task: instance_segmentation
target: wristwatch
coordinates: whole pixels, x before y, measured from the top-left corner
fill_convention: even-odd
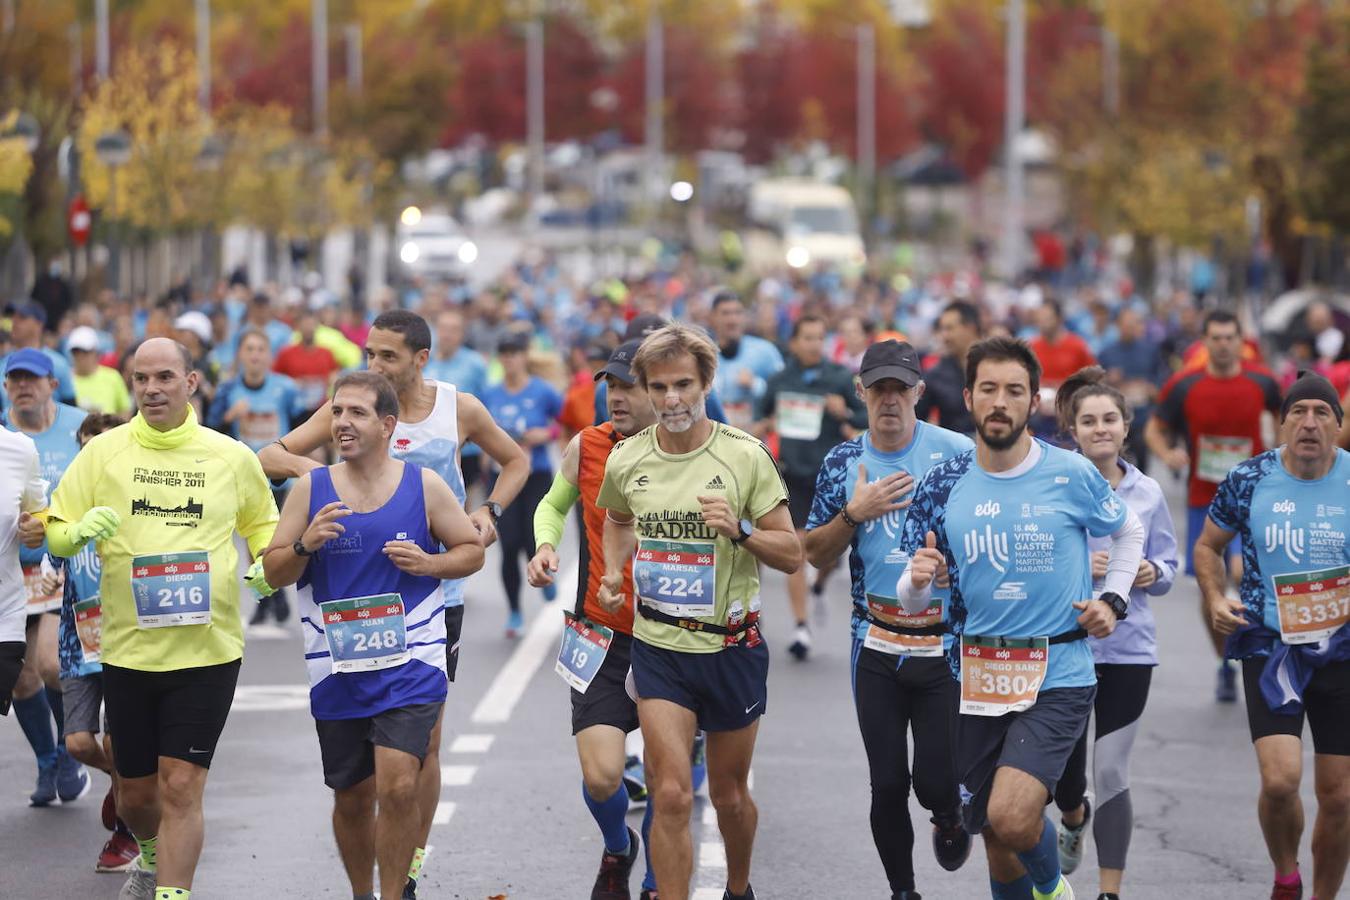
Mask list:
[[[300,557],[306,557],[311,556],[313,552],[306,548],[302,540],[297,540],[292,544],[292,549],[295,554]]]
[[[487,509],[492,520],[495,525],[503,514],[503,508],[501,504],[491,500],[484,501],[483,507]]]
[[[754,532],[754,528],[752,522],[748,519],[742,519],[739,523],[740,533],[735,537],[731,538],[733,544],[741,544],[747,540]]]
[[[1101,594],[1097,599],[1108,604],[1112,610],[1118,622],[1126,619],[1128,614],[1128,599],[1121,597],[1118,593],[1108,591]]]

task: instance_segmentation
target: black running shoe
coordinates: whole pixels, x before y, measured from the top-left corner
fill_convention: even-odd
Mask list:
[[[921,895],[916,891],[903,891],[892,895],[892,900],[922,900]]]
[[[641,854],[639,835],[631,828],[627,828],[630,846],[627,855],[617,856],[606,851],[602,856],[600,867],[591,895],[591,900],[630,900],[629,881],[632,868]]]
[[[417,900],[417,882],[415,878],[409,877],[404,887],[402,895],[402,900]]]
[[[751,885],[747,884],[747,888],[744,894],[738,895],[733,895],[728,888],[724,890],[723,900],[755,900],[755,894]]]
[[[941,867],[948,871],[955,871],[961,868],[968,858],[972,847],[971,836],[962,826],[959,820],[945,823],[937,818],[932,818],[934,827],[932,837],[934,854]]]

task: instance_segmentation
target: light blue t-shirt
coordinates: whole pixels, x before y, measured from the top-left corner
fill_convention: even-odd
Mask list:
[[[728,357],[719,352],[719,360],[714,383],[727,416],[727,423],[744,430],[752,420],[756,401],[765,391],[768,378],[784,368],[784,361],[780,352],[772,343],[754,335],[746,335],[740,340],[735,357]],[[748,370],[753,377],[749,388],[741,384],[741,373]]]
[[[860,463],[871,483],[897,472],[908,472],[917,484],[932,467],[972,448],[972,442],[963,435],[920,421],[909,444],[897,452],[885,453],[872,446],[869,432],[838,445],[827,453],[817,478],[813,501],[806,526],[807,531],[823,526],[836,517],[854,495]],[[852,634],[856,640],[863,640],[868,630],[866,595],[870,594],[895,600],[896,584],[910,558],[898,545],[908,511],[900,510],[866,522],[856,529],[850,545],[849,563],[852,580]],[[932,597],[942,603],[945,616],[949,592],[935,589]],[[944,635],[943,648],[950,648],[952,637]]]
[[[1011,477],[995,477],[978,466],[971,450],[933,467],[919,486],[904,525],[901,547],[912,555],[932,530],[949,566],[952,585],[948,612],[955,633],[989,637],[1052,637],[1076,629],[1079,612],[1071,604],[1093,597],[1088,538],[1113,534],[1125,523],[1129,511],[1095,467],[1080,455],[1037,441],[1042,456],[1026,471]],[[1050,646],[1047,676],[1040,690],[1095,685],[1094,657],[1086,639]]]
[[[58,630],[58,652],[59,672],[61,679],[69,679],[102,672],[101,663],[86,661],[75,620],[74,606],[76,602],[88,599],[100,594],[101,560],[96,551],[96,542],[90,541],[83,546],[75,556],[64,559],[65,583]]]
[[[289,432],[295,419],[308,411],[295,382],[287,376],[277,373],[268,373],[261,384],[255,388],[246,384],[242,376],[230,379],[221,384],[207,413],[207,423],[210,427],[224,431],[244,443],[256,452]],[[248,402],[248,411],[244,416],[226,425],[223,416],[241,398]]]
[[[43,478],[48,482],[48,500],[79,449],[77,431],[87,415],[85,410],[62,403],[56,403],[56,411],[52,426],[42,432],[29,435],[36,444]],[[45,540],[39,549],[20,548],[20,564],[25,567],[39,564],[48,551]],[[12,431],[20,432],[7,413],[4,422],[5,427]]]
[[[76,398],[72,367],[66,356],[55,350],[43,346],[40,351],[49,358],[53,366],[52,377],[56,379],[57,385],[54,399],[62,403],[74,403]],[[7,412],[10,404],[7,394],[0,382],[0,397],[3,401],[3,407]],[[0,359],[0,373],[2,373],[10,354],[4,354]]]
[[[467,347],[460,347],[448,360],[432,357],[424,368],[423,379],[452,384],[460,391],[481,398],[487,387],[487,363],[481,354]],[[460,457],[479,454],[482,450],[475,444],[469,443],[461,446]]]
[[[1350,566],[1350,512],[1350,452],[1338,448],[1332,470],[1323,478],[1310,481],[1291,476],[1280,460],[1283,448],[1272,449],[1235,466],[1220,485],[1207,516],[1223,529],[1237,533],[1243,541],[1244,573],[1238,590],[1250,624],[1260,623],[1279,633],[1280,627],[1275,578],[1300,575],[1315,581],[1314,575]]]

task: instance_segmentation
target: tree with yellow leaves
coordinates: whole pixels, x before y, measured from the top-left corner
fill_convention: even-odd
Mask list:
[[[12,111],[0,119],[0,238],[7,238],[14,232],[19,201],[33,169],[33,162],[25,140],[18,136],[2,136],[10,134],[18,117],[18,111]]]

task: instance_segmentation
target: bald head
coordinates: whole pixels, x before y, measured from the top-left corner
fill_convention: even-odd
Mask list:
[[[184,345],[172,339],[159,337],[144,341],[133,356],[132,387],[138,409],[145,421],[157,430],[169,430],[182,424],[186,419],[189,399],[198,386],[199,375],[193,367],[191,354]]]
[[[164,365],[177,365],[184,376],[193,370],[193,360],[191,352],[185,345],[171,338],[155,337],[143,341],[136,351],[134,357],[134,364],[138,369],[143,362],[147,367],[158,368]]]

